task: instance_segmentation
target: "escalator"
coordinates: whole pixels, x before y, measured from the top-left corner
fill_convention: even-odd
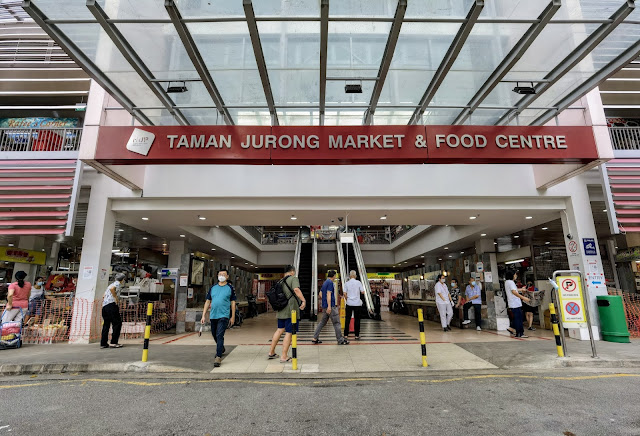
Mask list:
[[[362,296],[363,303],[363,310],[369,313],[373,313],[373,302],[365,265],[362,256],[359,245],[353,234],[344,233],[339,236],[339,242],[337,245],[341,276],[343,286],[350,279],[349,275],[351,270],[356,272],[356,279],[361,282],[365,292]]]
[[[312,296],[313,280],[313,249],[314,245],[313,242],[308,242],[300,244],[300,253],[299,264],[297,274],[300,284],[300,288],[305,299],[308,303],[304,310],[300,312],[303,319],[309,319],[313,314],[311,310],[314,300]],[[316,281],[316,289],[317,287],[317,279]]]

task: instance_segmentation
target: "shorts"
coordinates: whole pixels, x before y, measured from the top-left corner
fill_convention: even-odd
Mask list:
[[[293,326],[291,317],[286,319],[279,319],[277,320],[278,324],[278,329],[280,329],[284,328],[286,333],[292,333],[293,331]]]
[[[534,307],[529,305],[528,304],[523,302],[522,308],[524,313],[535,313],[538,311],[538,307]]]

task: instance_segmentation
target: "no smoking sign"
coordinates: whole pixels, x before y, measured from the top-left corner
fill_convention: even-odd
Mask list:
[[[572,240],[571,240],[568,245],[569,251],[572,253],[577,253],[578,249],[578,245],[576,241]]]
[[[563,323],[583,323],[587,321],[584,314],[582,292],[580,278],[576,276],[564,276],[562,277],[557,277],[557,283],[559,287],[560,308],[561,308]]]

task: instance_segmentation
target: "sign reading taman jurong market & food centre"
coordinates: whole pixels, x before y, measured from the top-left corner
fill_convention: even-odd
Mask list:
[[[227,162],[245,164],[338,164],[403,163],[407,164],[436,163],[587,163],[599,158],[592,127],[498,126],[282,126],[273,127],[253,126],[183,126],[117,127],[105,126],[100,128],[94,160],[106,164],[206,164]]]

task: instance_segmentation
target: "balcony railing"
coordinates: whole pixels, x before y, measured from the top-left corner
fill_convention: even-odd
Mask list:
[[[613,147],[614,150],[627,151],[636,151],[640,150],[640,127],[610,127],[609,130]]]
[[[66,152],[79,150],[82,131],[82,128],[0,128],[0,151],[11,152],[33,152],[44,151],[49,152],[64,151]]]

